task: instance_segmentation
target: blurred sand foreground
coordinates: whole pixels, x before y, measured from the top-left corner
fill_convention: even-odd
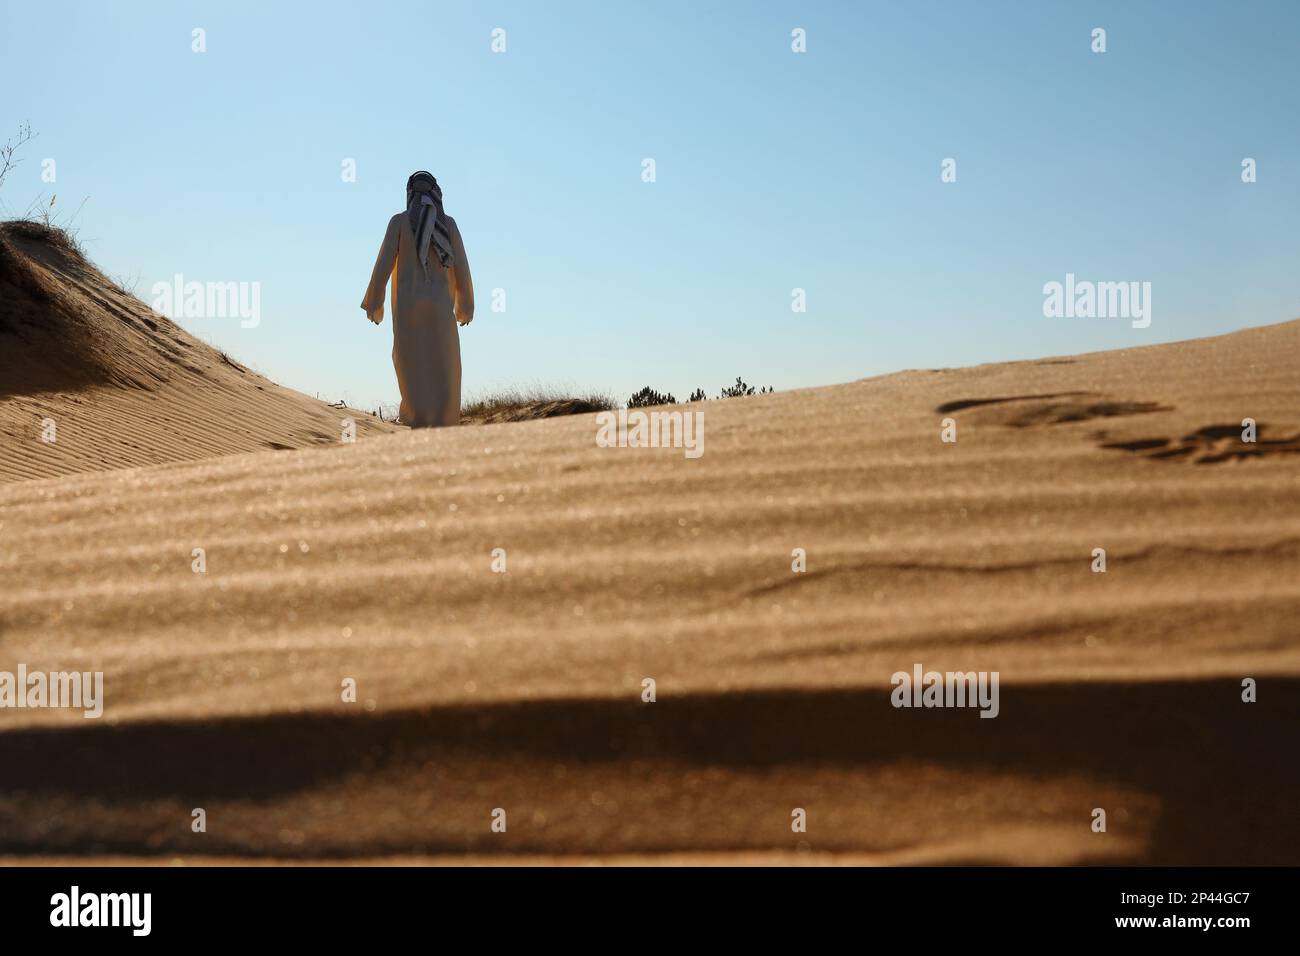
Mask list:
[[[53,393],[37,384],[0,390],[0,671],[103,671],[103,718],[67,709],[0,708],[0,856],[27,861],[684,863],[1300,863],[1296,745],[1300,716],[1300,321],[1210,339],[1067,358],[889,375],[846,385],[706,403],[707,453],[693,461],[675,449],[597,448],[595,416],[416,432],[364,428],[353,445],[290,433],[289,450],[198,455],[179,416],[172,463],[77,473],[76,460],[103,461],[123,434],[106,425],[152,392],[190,388],[181,372],[139,389],[108,381]],[[924,669],[1000,673],[1000,711],[891,707],[891,674]],[[59,403],[60,442],[44,448],[25,409]],[[211,387],[186,415],[239,420]],[[140,443],[139,455],[167,455],[163,429]],[[308,419],[320,404],[283,390]],[[939,440],[943,418],[956,420],[957,442]],[[1241,442],[1242,419],[1256,420],[1258,441]],[[1242,679],[1256,680],[1257,703],[1242,702]],[[791,571],[794,549],[806,550],[806,572]],[[1095,548],[1106,549],[1106,573],[1093,572]],[[1094,809],[1106,810],[1106,833],[1093,832]]]

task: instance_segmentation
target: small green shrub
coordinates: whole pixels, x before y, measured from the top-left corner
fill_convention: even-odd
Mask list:
[[[627,408],[635,408],[676,403],[676,399],[671,393],[665,394],[658,393],[647,385],[630,397]]]
[[[724,387],[720,393],[719,398],[741,397],[756,394],[755,388],[747,384],[739,377],[737,377],[735,384],[730,386]],[[757,391],[757,394],[767,394],[774,391],[773,387],[767,386]]]

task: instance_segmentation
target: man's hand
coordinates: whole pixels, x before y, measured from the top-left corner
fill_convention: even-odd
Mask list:
[[[463,327],[468,325],[472,320],[472,314],[465,315],[463,314],[458,314],[457,317],[458,324]]]
[[[373,312],[367,314],[367,316],[371,322],[377,325],[381,324],[383,319],[384,313],[382,305]]]

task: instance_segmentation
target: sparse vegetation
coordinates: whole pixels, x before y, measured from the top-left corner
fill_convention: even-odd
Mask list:
[[[21,220],[61,233],[71,247],[84,257],[86,253],[79,240],[79,230],[72,228],[72,224],[86,204],[88,197],[69,215],[62,222],[63,210],[54,210],[58,194],[52,194],[48,203],[45,202],[43,193],[34,200],[22,216]]]
[[[636,408],[667,404],[675,404],[677,400],[671,393],[663,394],[658,392],[650,387],[646,386],[632,395],[627,404],[627,408]]]
[[[88,200],[84,199],[74,212],[61,222],[63,210],[55,210],[57,195],[52,193],[47,203],[43,193],[34,199],[23,214],[9,223],[24,223],[44,228],[56,236],[36,236],[41,238],[61,240],[68,248],[85,257],[85,251],[80,244],[77,231],[70,227]],[[4,185],[7,175],[23,161],[16,157],[20,149],[36,137],[28,122],[19,125],[17,135],[0,145],[0,188]],[[127,291],[120,284],[120,291]]]
[[[127,296],[138,298],[137,290],[142,278],[142,274],[138,271],[130,275],[124,274],[109,276],[108,277],[117,290]]]
[[[7,174],[22,161],[15,158],[17,151],[35,136],[29,123],[24,123],[19,126],[16,137],[5,142],[0,148],[0,186],[3,186]]]
[[[618,406],[609,395],[594,392],[576,395],[569,389],[535,385],[523,388],[510,388],[475,397],[462,407],[460,424],[486,424],[504,422],[524,421],[611,410]]]
[[[660,393],[647,385],[632,396],[627,403],[627,408],[635,408],[666,404],[675,404],[677,400],[671,393]],[[767,386],[757,390],[737,377],[735,384],[723,387],[718,397],[719,399],[769,393],[774,391],[773,387]],[[696,388],[690,395],[688,402],[707,401],[707,396],[702,388]]]
[[[5,234],[22,239],[32,239],[41,241],[55,248],[86,258],[84,251],[78,243],[75,235],[64,228],[53,224],[47,224],[30,217],[4,221],[3,226]]]
[[[734,385],[724,387],[720,393],[719,398],[741,397],[756,394],[756,391],[754,387],[750,386],[738,376]],[[774,391],[773,387],[767,386],[758,390],[757,394],[768,394]]]

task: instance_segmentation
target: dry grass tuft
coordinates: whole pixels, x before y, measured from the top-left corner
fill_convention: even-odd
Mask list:
[[[460,425],[524,421],[612,410],[619,406],[610,395],[598,393],[574,396],[569,390],[537,385],[523,388],[513,387],[474,398],[462,408]]]

